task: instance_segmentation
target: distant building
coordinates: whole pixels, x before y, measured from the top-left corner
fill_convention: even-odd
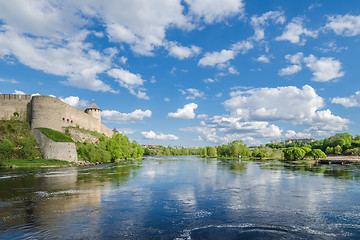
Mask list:
[[[311,138],[299,138],[297,139],[287,139],[285,140],[285,144],[294,143],[310,143],[315,141],[315,139]]]

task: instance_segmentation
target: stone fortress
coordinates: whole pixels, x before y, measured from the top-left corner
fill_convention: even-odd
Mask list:
[[[101,123],[101,109],[93,102],[87,109],[83,110],[78,109],[67,104],[55,97],[35,95],[37,96],[12,94],[0,94],[0,119],[7,120],[16,115],[20,120],[29,122],[34,133],[35,137],[39,144],[44,158],[50,159],[51,158],[60,159],[70,161],[77,161],[75,145],[72,143],[70,148],[65,146],[70,144],[68,143],[56,143],[49,139],[46,139],[40,132],[35,130],[42,127],[64,132],[66,127],[78,127],[105,134],[106,136],[111,137],[114,132]]]

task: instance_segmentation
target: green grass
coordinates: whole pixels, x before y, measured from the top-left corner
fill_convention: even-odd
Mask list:
[[[60,166],[65,166],[73,163],[70,162],[53,159],[41,159],[27,160],[21,159],[19,160],[4,160],[0,161],[0,166],[5,166],[5,167],[14,165],[17,167],[33,167]]]
[[[100,136],[105,136],[105,135],[96,131],[86,130],[88,129],[81,128],[77,126],[78,127],[67,127],[67,129],[71,129],[69,128],[75,129],[83,133],[87,133],[98,138],[102,137]]]
[[[37,128],[48,137],[54,141],[57,142],[74,142],[71,138],[63,133],[47,128]]]

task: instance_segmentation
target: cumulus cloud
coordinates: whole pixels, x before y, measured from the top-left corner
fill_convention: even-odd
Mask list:
[[[199,60],[198,65],[202,67],[209,66],[216,66],[221,68],[222,67],[231,60],[235,58],[237,54],[242,53],[240,54],[245,54],[249,50],[253,48],[253,44],[249,41],[240,41],[232,45],[231,49],[224,49],[219,52],[213,51],[215,52],[209,52],[205,53],[203,57]]]
[[[66,98],[60,98],[60,100],[74,107],[85,108],[89,106],[89,102],[86,100],[82,100],[84,99],[80,100],[80,98],[77,96],[70,96]]]
[[[331,103],[340,104],[347,108],[350,107],[360,107],[360,91],[356,91],[355,94],[348,97],[336,97],[331,100]]]
[[[268,56],[263,55],[259,56],[257,59],[256,57],[256,61],[264,63],[270,63],[270,58]]]
[[[251,17],[251,19],[250,23],[253,27],[255,32],[253,38],[256,42],[257,41],[264,39],[265,35],[264,31],[266,26],[268,26],[270,21],[271,21],[277,24],[283,24],[285,21],[285,17],[283,12],[279,11],[270,11],[265,13],[260,16],[255,15]]]
[[[198,65],[203,67],[208,66],[216,66],[216,65],[225,63],[232,59],[234,59],[236,55],[235,51],[223,49],[219,52],[209,52],[205,53],[204,57],[200,59]]]
[[[164,133],[157,134],[153,131],[149,131],[149,132],[142,131],[141,133],[144,137],[144,138],[148,139],[159,140],[177,140],[180,138],[172,134],[162,134]]]
[[[293,123],[315,125],[320,122],[324,125],[331,125],[335,119],[340,128],[345,128],[348,120],[331,114],[330,110],[321,110],[324,106],[324,102],[322,98],[316,94],[315,90],[311,86],[306,85],[301,89],[293,86],[285,87],[252,89],[244,92],[240,91],[233,92],[230,99],[226,100],[224,103],[226,109],[230,111],[233,115],[241,118],[245,121],[289,121]]]
[[[310,133],[296,132],[293,130],[287,130],[285,134],[284,135],[285,138],[310,138],[311,136],[311,134]]]
[[[283,40],[287,40],[291,42],[291,43],[295,43],[300,45],[304,45],[306,41],[306,39],[305,38],[301,38],[301,36],[305,36],[310,37],[317,38],[318,34],[318,31],[312,31],[307,29],[303,27],[303,22],[302,24],[303,19],[299,18],[294,18],[291,22],[286,25],[285,30],[282,35],[275,39],[279,41]]]
[[[339,78],[343,76],[345,72],[341,71],[342,67],[340,61],[333,59],[335,58],[329,57],[323,57],[319,59],[314,56],[312,54],[308,56],[310,57],[304,58],[304,62],[308,64],[305,65],[310,68],[310,69],[313,73],[313,77],[312,80],[314,81],[325,82]]]
[[[40,37],[32,38],[18,33],[12,28],[8,27],[6,31],[0,32],[0,59],[9,56],[15,56],[21,63],[34,69],[43,71],[54,75],[67,77],[67,80],[61,82],[64,84],[81,88],[85,88],[96,91],[107,91],[116,92],[108,85],[98,79],[97,75],[109,69],[113,58],[117,51],[112,48],[101,52],[91,49],[89,45],[82,43],[89,32],[85,31],[81,31],[76,34],[70,39],[64,39],[62,47],[58,45],[59,39],[48,38],[47,41]]]
[[[337,35],[350,36],[355,36],[360,34],[360,16],[355,16],[347,14],[343,16],[342,15],[330,16],[328,18],[328,22],[325,27],[328,29],[333,30]]]
[[[296,73],[302,70],[302,69],[301,65],[292,65],[288,66],[279,70],[279,75],[282,76],[291,75]]]
[[[204,92],[201,91],[197,89],[191,88],[186,89],[185,91],[181,89],[178,91],[180,91],[182,95],[187,95],[185,99],[189,99],[204,98]]]
[[[304,57],[302,52],[299,52],[293,55],[288,54],[284,57],[293,65],[288,65],[287,67],[280,69],[278,74],[281,76],[290,75],[294,74],[302,70],[302,63],[305,63],[308,68],[313,72],[313,76],[312,80],[320,82],[327,82],[341,77],[345,74],[342,70],[341,62],[333,58],[329,57],[323,57],[319,59],[311,54],[307,57]]]
[[[228,17],[238,15],[243,13],[244,7],[242,0],[221,0],[215,1],[205,0],[207,1],[201,0],[184,0],[189,5],[190,11],[194,16],[203,20],[204,22],[209,24],[214,22],[218,22],[222,21]]]
[[[190,103],[185,105],[183,106],[185,107],[177,109],[177,111],[176,112],[172,112],[168,113],[168,117],[174,118],[187,119],[194,119],[195,117],[195,112],[194,112],[198,105],[194,103]]]
[[[151,117],[152,113],[150,110],[147,110],[143,111],[139,109],[136,110],[130,113],[121,113],[117,111],[113,110],[106,110],[102,111],[102,117],[106,120],[114,122],[119,122],[124,123],[124,122],[128,123],[136,121],[142,120],[147,117]]]
[[[115,81],[119,83],[120,85],[121,86],[126,88],[129,89],[130,93],[142,99],[149,99],[145,92],[141,91],[144,89],[138,87],[143,85],[145,81],[142,79],[140,74],[134,74],[128,71],[129,70],[121,69],[114,68],[106,72],[108,75],[116,79]]]
[[[22,95],[26,95],[26,93],[22,91],[18,90],[14,90],[13,94]]]
[[[166,47],[169,52],[169,55],[173,57],[180,59],[178,60],[183,60],[183,59],[192,57],[196,56],[201,52],[201,48],[193,45],[189,47],[179,46],[179,44],[175,42],[168,42],[167,46]]]

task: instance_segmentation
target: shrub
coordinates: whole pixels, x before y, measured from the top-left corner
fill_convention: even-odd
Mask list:
[[[3,160],[7,160],[11,159],[14,153],[15,146],[13,144],[9,139],[5,138],[5,140],[4,138],[0,144],[0,159]]]

